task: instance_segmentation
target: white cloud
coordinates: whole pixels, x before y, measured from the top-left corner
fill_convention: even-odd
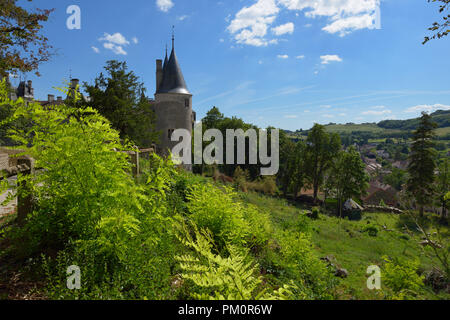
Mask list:
[[[299,117],[296,115],[285,115],[284,118],[289,119],[296,119]]]
[[[431,112],[433,112],[439,110],[450,110],[450,106],[441,104],[435,104],[433,105],[420,105],[408,108],[405,112],[408,113]]]
[[[333,107],[330,105],[323,105],[319,107],[326,109],[330,109]]]
[[[340,62],[344,61],[337,55],[324,55],[320,57],[322,61],[321,60],[321,64],[329,64],[331,62]]]
[[[276,35],[278,36],[286,34],[292,34],[294,31],[294,24],[291,22],[284,24],[274,28],[272,28],[272,32]]]
[[[380,4],[380,0],[255,0],[254,4],[248,7],[243,7],[235,16],[229,25],[227,30],[234,35],[236,43],[258,46],[267,46],[271,39],[267,39],[267,29],[273,25],[281,10],[296,11],[297,17],[299,11],[303,11],[307,18],[312,18],[323,17],[328,18],[328,23],[321,29],[326,32],[343,36],[356,30],[365,29],[373,29],[375,26],[376,14]],[[293,32],[295,27],[293,23],[289,23],[271,28],[276,37],[284,34]],[[305,24],[304,27],[310,27],[312,24]],[[225,20],[229,22],[230,16]]]
[[[184,15],[177,17],[178,22],[179,21],[183,21],[187,19],[188,18],[190,17],[187,15]]]
[[[346,18],[341,18],[336,20],[322,29],[327,32],[332,34],[337,33],[342,37],[356,30],[365,29],[371,29],[374,25],[375,17],[368,14],[360,16],[354,16]]]
[[[289,56],[285,54],[283,55],[278,55],[276,56],[280,59],[288,59],[289,57]]]
[[[100,53],[100,51],[97,47],[93,46],[91,47],[95,53]]]
[[[334,115],[328,114],[323,114],[322,117],[327,118],[334,118]]]
[[[104,48],[105,48],[114,52],[115,54],[120,55],[127,55],[127,53],[123,48],[122,46],[114,45],[116,44],[106,42],[105,44],[104,42]]]
[[[160,11],[164,12],[168,12],[174,5],[175,4],[171,1],[173,0],[157,0],[156,3],[156,4]]]
[[[112,35],[108,34],[109,33],[104,33],[104,37],[99,39],[101,41],[109,42],[118,45],[128,45],[129,43],[129,41],[120,33],[116,33]]]
[[[120,55],[127,55],[127,53],[124,49],[123,47],[128,45],[131,43],[120,33],[116,33],[112,35],[109,34],[105,32],[103,38],[99,38],[99,41],[104,42],[103,46],[105,47],[103,48],[113,51],[115,54]],[[138,41],[137,38],[133,38],[133,42],[138,43],[134,41]]]
[[[301,60],[305,58],[305,56],[304,55],[300,55],[295,58]]]
[[[132,41],[134,44],[138,44],[139,42],[138,38],[137,37],[133,37],[132,40]]]
[[[362,115],[366,115],[381,116],[390,114],[393,112],[390,110],[370,110],[362,113]]]
[[[230,33],[234,35],[234,38],[237,43],[255,46],[267,46],[271,40],[266,38],[268,28],[275,20],[280,9],[279,9],[274,0],[258,0],[256,3],[249,7],[242,8],[234,17],[227,29]]]

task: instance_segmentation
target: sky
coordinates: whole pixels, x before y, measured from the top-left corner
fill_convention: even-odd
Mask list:
[[[109,59],[125,61],[145,85],[149,97],[153,97],[155,90],[155,60],[164,58],[166,44],[171,49],[172,26],[175,26],[175,48],[187,85],[193,96],[193,106],[199,120],[215,105],[227,116],[237,116],[247,122],[263,127],[272,126],[289,130],[308,129],[315,123],[357,123],[376,122],[386,119],[406,119],[416,117],[423,111],[450,110],[450,37],[422,44],[425,35],[429,35],[428,27],[435,21],[442,19],[437,4],[431,4],[424,0],[158,0],[109,1],[105,0],[43,0],[30,2],[19,0],[19,4],[31,8],[55,8],[43,30],[57,54],[39,68],[40,77],[31,74],[20,74],[19,78],[33,81],[36,99],[45,100],[48,94],[61,95],[55,88],[61,86],[72,77],[92,84]],[[80,29],[69,29],[67,23],[74,11],[68,10],[73,4],[80,8]]]

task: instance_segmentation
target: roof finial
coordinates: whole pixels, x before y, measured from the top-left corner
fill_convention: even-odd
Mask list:
[[[172,29],[172,48],[174,49],[175,34],[175,27],[173,24]]]

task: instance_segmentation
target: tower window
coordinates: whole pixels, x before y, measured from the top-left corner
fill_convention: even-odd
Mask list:
[[[185,107],[188,108],[189,108],[190,104],[190,100],[189,99],[185,99]]]

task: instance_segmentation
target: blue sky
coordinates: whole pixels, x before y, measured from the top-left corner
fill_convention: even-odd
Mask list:
[[[58,54],[40,68],[41,78],[28,74],[23,76],[33,81],[37,98],[46,100],[47,94],[59,94],[54,89],[72,76],[91,83],[101,71],[106,61],[112,59],[125,60],[146,85],[149,96],[153,96],[155,85],[155,59],[163,58],[166,43],[170,46],[171,26],[175,24],[176,42],[175,47],[187,84],[194,97],[194,108],[201,119],[212,106],[217,106],[226,116],[236,116],[262,127],[270,125],[290,130],[307,129],[315,123],[377,122],[383,119],[403,119],[415,117],[423,110],[450,109],[449,60],[450,38],[430,42],[424,47],[421,43],[431,23],[440,19],[436,5],[423,0],[348,0],[137,0],[130,1],[46,0],[29,2],[21,1],[27,7],[56,8],[45,28],[45,32]],[[78,5],[81,10],[81,30],[70,30],[66,27],[67,9],[71,5]]]

